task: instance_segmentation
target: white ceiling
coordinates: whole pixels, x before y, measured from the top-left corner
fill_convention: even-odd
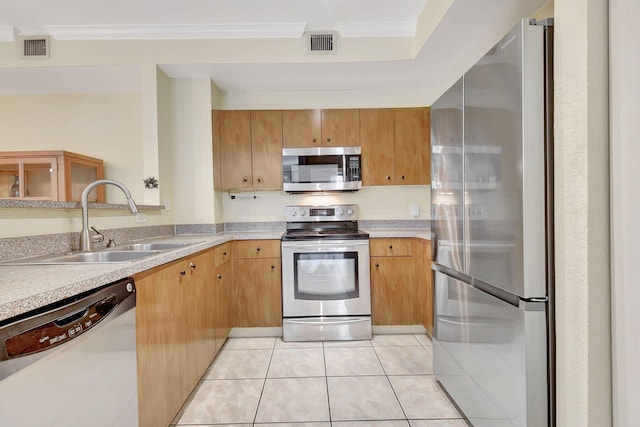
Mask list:
[[[244,38],[300,38],[304,31],[319,29],[338,31],[339,37],[354,38],[415,37],[417,23],[428,2],[444,2],[448,0],[123,0],[105,2],[94,0],[66,0],[62,2],[46,0],[0,0],[0,35],[48,34],[55,39],[156,39],[213,38],[223,39]],[[453,0],[453,4],[414,59],[367,62],[349,61],[332,62],[331,57],[320,63],[311,57],[308,62],[286,63],[222,63],[159,64],[170,77],[209,77],[224,91],[290,91],[440,88],[444,90],[454,81],[521,18],[532,15],[547,0]],[[97,74],[95,67],[62,67],[0,68],[0,94],[15,93],[108,92],[136,92],[140,74],[134,65],[112,66]]]

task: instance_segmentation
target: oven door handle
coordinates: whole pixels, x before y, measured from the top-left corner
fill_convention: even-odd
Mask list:
[[[300,324],[336,324],[355,323],[362,322],[368,320],[368,317],[359,317],[351,319],[331,319],[324,317],[319,323],[316,319],[310,320],[298,320],[286,318],[287,323]]]

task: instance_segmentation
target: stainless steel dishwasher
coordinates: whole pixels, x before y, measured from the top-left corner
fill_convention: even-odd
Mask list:
[[[135,347],[135,287],[133,279],[125,279],[4,321],[0,321],[0,425],[16,427],[53,426],[133,427],[138,425],[136,356]]]

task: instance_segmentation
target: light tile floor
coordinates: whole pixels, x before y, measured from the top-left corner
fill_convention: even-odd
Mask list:
[[[433,374],[432,345],[426,335],[378,335],[369,341],[351,341],[287,343],[278,338],[232,338],[228,340],[180,417],[177,425],[219,426],[326,427],[463,427],[467,425],[450,401],[437,385]]]

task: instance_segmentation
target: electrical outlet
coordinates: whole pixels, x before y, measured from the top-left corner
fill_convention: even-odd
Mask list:
[[[143,213],[137,213],[136,216],[136,223],[146,223],[147,221],[147,215]]]
[[[411,205],[410,208],[410,212],[412,217],[416,218],[420,216],[420,209],[419,205]]]

